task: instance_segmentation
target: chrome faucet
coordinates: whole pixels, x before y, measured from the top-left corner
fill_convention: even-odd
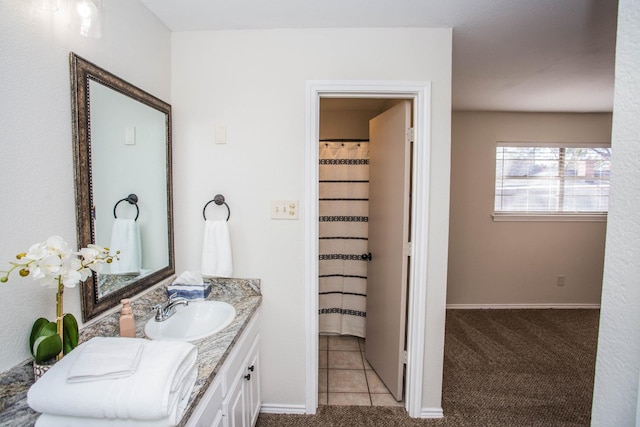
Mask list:
[[[189,302],[186,298],[180,297],[176,297],[177,294],[173,294],[169,296],[168,301],[164,304],[157,304],[152,308],[156,311],[155,318],[156,322],[161,322],[166,320],[176,313],[176,306],[181,305],[188,306]]]

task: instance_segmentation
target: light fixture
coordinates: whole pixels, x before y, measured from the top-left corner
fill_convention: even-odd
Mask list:
[[[40,10],[49,11],[54,11],[52,12],[58,11],[59,7],[59,0],[33,0],[33,3],[36,8]]]
[[[82,36],[96,38],[101,37],[102,4],[102,0],[73,0],[70,9],[70,26],[75,29],[77,29]]]

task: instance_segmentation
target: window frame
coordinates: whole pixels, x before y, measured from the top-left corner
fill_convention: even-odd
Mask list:
[[[611,142],[552,142],[530,141],[496,141],[493,158],[493,211],[491,215],[494,222],[525,222],[529,221],[550,222],[607,222],[608,212],[573,212],[551,211],[496,211],[495,209],[497,174],[496,155],[498,147],[543,147],[564,149],[571,148],[611,148]],[[559,163],[560,167],[563,163],[563,155],[560,156]]]

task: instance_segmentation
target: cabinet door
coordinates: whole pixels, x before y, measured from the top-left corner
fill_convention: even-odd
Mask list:
[[[260,384],[259,357],[259,341],[257,336],[248,355],[247,362],[247,374],[250,377],[245,377],[245,403],[247,414],[247,422],[246,427],[253,427],[256,423],[261,407]]]
[[[222,412],[222,410],[219,410],[211,424],[210,427],[223,427],[225,426],[224,421],[225,423],[225,417],[223,417]]]
[[[223,404],[224,408],[225,427],[245,427],[245,411],[246,413],[244,394],[244,378],[238,377],[228,393]]]
[[[186,424],[186,427],[203,427],[222,426],[221,422],[222,414],[222,403],[224,396],[220,378],[216,378],[207,390]]]

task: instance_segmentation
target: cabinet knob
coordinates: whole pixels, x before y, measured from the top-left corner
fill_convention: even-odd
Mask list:
[[[252,372],[253,372],[255,368],[254,365],[252,365],[247,368],[247,369]]]
[[[248,381],[251,379],[251,374],[248,374],[243,377]]]

